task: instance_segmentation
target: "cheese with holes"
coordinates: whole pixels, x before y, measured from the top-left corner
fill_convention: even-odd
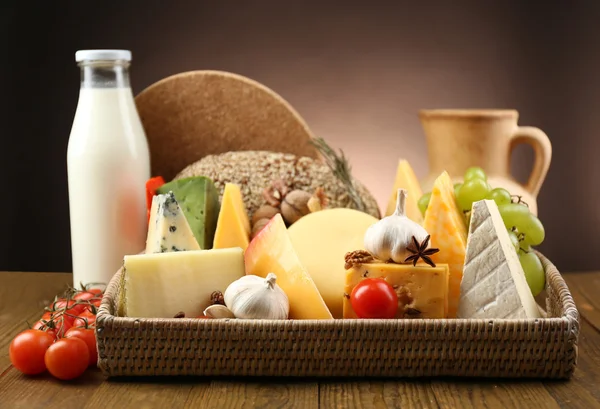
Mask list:
[[[475,318],[488,319],[492,318],[507,319],[515,319],[536,318],[540,317],[539,309],[527,283],[526,278],[495,201],[489,200],[483,200],[474,203],[472,207],[464,270],[461,286],[461,296],[458,311],[457,318]]]
[[[126,315],[130,317],[149,318],[172,318],[180,312],[184,312],[185,317],[197,317],[203,314],[203,310],[211,304],[211,293],[218,290],[224,293],[229,284],[245,275],[243,253],[242,248],[229,248],[231,249],[203,250],[134,255],[125,256],[124,261]]]
[[[235,184],[226,183],[224,190],[217,222],[213,245],[215,249],[223,248],[240,247],[245,251],[249,243],[250,229],[250,222],[244,204],[239,186]]]
[[[398,296],[398,311],[395,318],[446,318],[448,311],[449,270],[447,265],[439,264],[433,267],[423,263],[416,266],[409,264],[400,264],[376,262],[354,266],[347,270],[343,301],[343,318],[357,318],[348,296],[359,282],[367,278],[382,278],[394,287]]]
[[[391,195],[389,199],[386,211],[386,216],[393,214],[395,210],[398,192],[399,189],[405,189],[407,192],[405,211],[406,216],[417,223],[422,224],[423,222],[423,217],[418,205],[418,201],[422,195],[421,187],[414,172],[414,171],[408,161],[404,160],[400,160],[398,166],[395,180]]]
[[[296,251],[302,265],[311,276],[334,318],[342,318],[342,301],[340,294],[344,286],[346,274],[343,261],[346,253],[364,248],[364,236],[367,229],[379,220],[375,217],[357,210],[344,208],[333,208],[311,213],[301,218],[289,227],[288,232],[293,246]]]
[[[315,284],[311,277],[301,263],[293,246],[281,214],[277,214],[270,221],[252,240],[245,253],[245,264],[247,273],[265,278],[270,271],[277,276],[277,283],[288,297],[290,306],[289,319],[329,319],[333,318]]]
[[[466,224],[463,215],[458,208],[455,198],[453,184],[451,179],[447,172],[443,172],[436,180],[433,186],[430,202],[426,212],[423,227],[431,236],[430,246],[441,250],[430,258],[436,263],[448,264],[450,276],[449,289],[449,305],[448,318],[456,318],[460,294],[460,287],[462,278],[466,248],[467,234]]]
[[[153,197],[148,228],[148,232],[145,253],[159,253],[177,251],[201,250],[182,211],[172,192],[169,193],[156,195]]]

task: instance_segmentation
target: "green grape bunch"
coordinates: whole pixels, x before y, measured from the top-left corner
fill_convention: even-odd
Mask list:
[[[487,176],[481,167],[471,167],[466,170],[463,178],[463,182],[454,184],[454,194],[458,208],[463,212],[467,225],[470,220],[470,214],[473,203],[482,200],[492,200],[496,203],[512,243],[519,257],[520,263],[524,271],[529,286],[534,296],[538,295],[545,287],[545,275],[543,267],[539,258],[532,247],[540,245],[544,241],[545,235],[545,229],[538,217],[531,213],[526,203],[522,201],[521,197],[512,195],[505,188],[493,188],[488,184]],[[418,201],[418,206],[424,217],[431,198],[431,191],[423,195]]]

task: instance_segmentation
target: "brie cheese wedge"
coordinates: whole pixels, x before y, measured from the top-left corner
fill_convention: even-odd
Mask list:
[[[495,202],[491,200],[483,200],[473,203],[461,288],[457,318],[504,319],[516,319],[539,318],[540,314],[538,307],[528,285],[517,255]]]

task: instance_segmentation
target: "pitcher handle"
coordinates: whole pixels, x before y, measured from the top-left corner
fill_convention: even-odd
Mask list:
[[[535,158],[532,171],[524,188],[536,198],[544,181],[548,171],[551,162],[552,152],[552,145],[547,135],[541,129],[534,127],[524,126],[518,128],[511,138],[509,154],[512,158],[512,152],[517,145],[524,143],[530,145],[533,149]]]

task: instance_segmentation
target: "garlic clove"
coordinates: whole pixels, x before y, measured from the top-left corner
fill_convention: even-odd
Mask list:
[[[231,310],[224,305],[219,304],[215,304],[208,307],[204,310],[204,315],[211,318],[235,318],[235,316]]]

